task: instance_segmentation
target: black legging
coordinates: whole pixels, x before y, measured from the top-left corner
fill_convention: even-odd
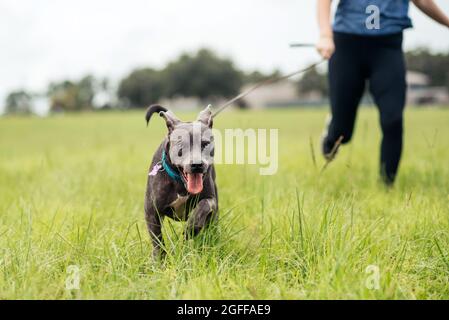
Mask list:
[[[365,88],[366,81],[369,80],[369,89],[380,112],[380,120],[383,136],[381,147],[381,173],[386,183],[393,183],[398,169],[402,148],[403,120],[403,112],[406,94],[406,81],[405,77],[406,71],[402,46],[402,33],[385,36],[362,36],[340,33],[334,33],[336,50],[329,63],[329,82],[332,118],[329,126],[327,138],[325,142],[331,149],[340,136],[343,136],[343,144],[349,142],[352,136],[357,109]]]

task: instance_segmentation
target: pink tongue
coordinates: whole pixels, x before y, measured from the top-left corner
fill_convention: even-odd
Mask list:
[[[192,194],[197,194],[201,192],[203,188],[203,174],[199,173],[188,173],[187,176],[187,191]]]

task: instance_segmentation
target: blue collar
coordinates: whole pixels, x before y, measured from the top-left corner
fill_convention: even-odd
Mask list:
[[[181,175],[167,163],[165,149],[162,153],[162,164],[163,168],[170,178],[178,182],[183,183],[184,181]]]

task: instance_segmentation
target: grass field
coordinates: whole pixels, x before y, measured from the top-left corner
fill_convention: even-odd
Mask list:
[[[215,122],[217,128],[279,128],[279,172],[273,176],[260,176],[256,165],[217,166],[221,213],[219,226],[186,243],[181,237],[182,223],[167,220],[164,226],[168,251],[167,259],[162,265],[150,261],[151,246],[143,218],[143,198],[148,168],[153,152],[166,132],[162,120],[156,119],[146,128],[142,112],[84,114],[45,118],[0,118],[0,299],[179,299],[436,299],[449,299],[449,109],[409,109],[406,113],[406,141],[400,175],[394,189],[386,190],[377,180],[380,134],[376,110],[367,108],[360,112],[355,137],[351,144],[342,148],[336,161],[320,174],[323,161],[319,153],[319,139],[326,112],[322,110],[231,112],[221,115]],[[80,290],[66,290],[66,280],[72,273],[71,264],[80,269]],[[194,114],[183,114],[180,118],[191,119]],[[375,286],[377,271],[380,287]],[[311,140],[316,158],[314,164]]]

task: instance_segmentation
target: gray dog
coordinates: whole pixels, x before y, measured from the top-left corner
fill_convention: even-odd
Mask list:
[[[187,221],[187,226],[185,232],[186,238],[196,235],[211,221],[216,220],[218,213],[218,197],[215,179],[215,169],[213,164],[214,146],[212,131],[212,114],[209,107],[199,113],[197,120],[193,122],[184,122],[180,120],[170,111],[159,105],[153,105],[148,108],[146,115],[147,126],[153,114],[157,113],[164,118],[168,129],[168,135],[159,146],[153,158],[148,177],[145,199],[145,216],[149,233],[151,237],[153,246],[153,256],[158,257],[164,253],[161,226],[164,217],[167,216],[178,221]]]

